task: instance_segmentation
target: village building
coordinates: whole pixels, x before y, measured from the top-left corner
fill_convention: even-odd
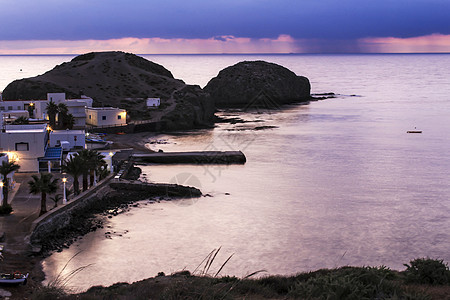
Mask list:
[[[50,139],[49,143],[50,147],[61,147],[64,151],[68,151],[74,149],[85,149],[85,130],[55,130],[50,133]]]
[[[14,119],[18,118],[18,114],[27,118],[41,120],[48,120],[48,116],[46,110],[47,104],[51,101],[58,105],[58,104],[62,103],[66,105],[68,109],[68,113],[73,115],[74,119],[74,124],[73,128],[78,129],[85,129],[86,117],[85,107],[92,107],[93,99],[83,95],[78,99],[66,99],[66,93],[47,93],[47,99],[43,100],[0,100],[0,112],[2,112],[4,117],[7,117],[13,121]]]
[[[160,98],[147,98],[146,103],[147,108],[158,108],[160,105]]]
[[[39,168],[38,157],[44,157],[47,146],[49,135],[46,124],[34,124],[32,125],[3,125],[0,134],[0,152],[6,152],[10,161],[16,161],[20,166],[20,172],[37,172]]]
[[[126,110],[124,109],[109,107],[87,107],[86,110],[86,124],[97,127],[105,127],[122,126],[126,125]]]
[[[41,101],[36,101],[35,107],[36,113],[36,117],[40,119],[44,119],[48,120],[48,117],[46,109],[47,105],[50,101],[54,102],[57,105],[61,103],[65,104],[68,109],[68,113],[73,115],[74,119],[74,129],[84,129],[86,124],[86,113],[85,109],[88,107],[92,107],[93,99],[89,97],[83,95],[78,99],[66,99],[65,93],[47,93],[47,100]]]

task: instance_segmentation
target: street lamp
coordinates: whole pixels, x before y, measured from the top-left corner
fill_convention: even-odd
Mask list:
[[[113,173],[114,172],[113,167],[113,154],[114,156],[113,152],[111,152],[109,153],[110,159],[110,173]]]
[[[4,185],[3,181],[0,181],[0,195],[1,203],[3,203],[3,197],[4,199],[3,190]]]
[[[62,178],[63,186],[63,204],[66,204],[67,203],[66,190],[66,186],[67,178],[65,177]]]

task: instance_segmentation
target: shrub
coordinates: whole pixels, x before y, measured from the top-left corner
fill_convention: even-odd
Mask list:
[[[395,295],[398,291],[398,287],[388,279],[394,276],[391,270],[385,267],[374,268],[368,267],[345,267],[335,270],[327,270],[315,273],[310,273],[310,275],[316,275],[304,280],[299,280],[290,290],[288,296],[303,299],[361,299],[386,298]]]
[[[450,284],[450,271],[448,265],[441,260],[436,259],[424,258],[418,258],[410,261],[410,265],[404,264],[407,268],[404,273],[406,277],[406,281],[411,283],[428,284],[437,285]]]
[[[11,205],[9,204],[7,204],[3,206],[0,206],[0,215],[6,215],[10,214],[13,210]]]

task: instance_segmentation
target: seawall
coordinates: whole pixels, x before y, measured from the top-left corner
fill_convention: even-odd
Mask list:
[[[69,234],[65,234],[63,230],[74,231],[81,234],[89,232],[93,227],[95,230],[96,223],[92,227],[83,220],[89,219],[94,213],[100,213],[106,210],[135,201],[139,201],[153,197],[162,197],[166,199],[175,198],[190,198],[199,197],[203,194],[197,188],[173,184],[143,183],[143,182],[123,180],[116,181],[113,173],[94,188],[83,192],[65,205],[54,209],[34,221],[29,239],[31,245],[36,245],[51,244],[47,248],[54,249],[54,245],[60,244],[60,239],[67,239],[70,244],[72,237]]]
[[[66,204],[53,209],[37,219],[32,223],[31,232],[29,239],[31,245],[39,244],[49,235],[69,225],[73,217],[73,214],[92,204],[94,201],[98,201],[98,197],[95,197],[96,194],[108,187],[108,183],[114,178],[114,174],[111,174],[103,180],[95,187],[81,193],[72,199]]]
[[[244,154],[240,151],[195,151],[191,152],[160,152],[145,154],[133,154],[134,161],[139,161],[147,163],[170,164],[245,164],[246,158]]]

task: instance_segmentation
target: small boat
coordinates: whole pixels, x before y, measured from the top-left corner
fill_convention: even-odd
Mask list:
[[[21,284],[25,285],[27,283],[27,279],[29,274],[23,274],[19,272],[15,272],[12,274],[0,273],[0,284]]]
[[[410,130],[406,132],[409,133],[422,133],[422,130],[417,130],[416,126],[415,128],[414,126],[414,130]]]

